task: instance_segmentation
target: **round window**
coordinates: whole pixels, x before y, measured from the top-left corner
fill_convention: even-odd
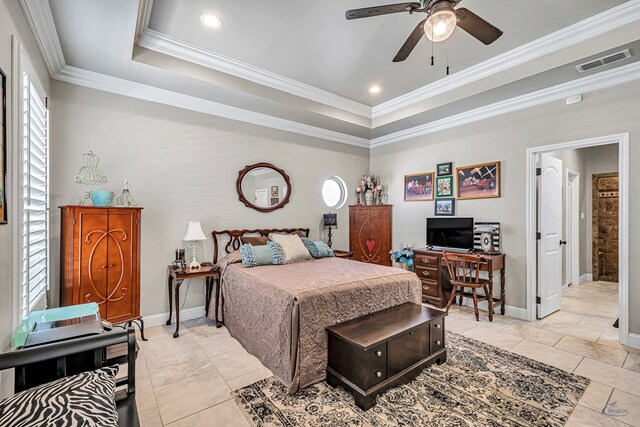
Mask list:
[[[346,184],[340,177],[333,176],[325,180],[322,189],[322,196],[325,203],[329,208],[339,209],[344,205],[347,199],[348,195]]]

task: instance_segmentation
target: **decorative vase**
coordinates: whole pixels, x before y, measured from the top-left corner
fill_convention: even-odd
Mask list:
[[[365,204],[368,205],[373,205],[374,197],[373,193],[371,190],[367,190],[365,193]]]
[[[114,194],[112,191],[98,190],[91,190],[90,192],[92,201],[94,206],[105,207],[111,207]]]

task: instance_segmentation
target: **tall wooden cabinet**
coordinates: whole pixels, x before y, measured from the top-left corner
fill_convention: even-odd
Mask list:
[[[63,206],[61,222],[61,251],[60,255],[61,275],[60,305],[65,306],[91,302],[95,302],[99,305],[101,317],[113,323],[121,323],[141,319],[140,312],[140,234],[141,208],[114,208],[71,206]]]
[[[354,252],[354,260],[388,266],[391,266],[390,255],[389,255],[392,245],[392,226],[391,219],[392,205],[350,205],[350,227],[349,231],[350,237],[350,251]]]

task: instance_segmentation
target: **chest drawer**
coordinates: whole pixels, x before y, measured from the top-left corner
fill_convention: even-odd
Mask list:
[[[431,354],[445,347],[444,340],[444,319],[442,318],[431,322],[430,326]]]
[[[367,351],[365,356],[366,362],[366,371],[364,388],[367,389],[383,381],[387,378],[387,346],[385,342],[377,347]]]
[[[392,376],[416,363],[430,354],[430,328],[428,323],[418,326],[393,339],[389,340],[387,344],[387,375]]]
[[[436,267],[431,267],[415,266],[415,272],[420,279],[425,279],[439,281],[439,276],[440,270]]]

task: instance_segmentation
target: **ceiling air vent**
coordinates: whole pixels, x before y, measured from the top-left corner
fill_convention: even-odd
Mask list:
[[[631,57],[631,53],[629,49],[628,49],[585,63],[575,66],[579,73],[583,73],[612,63],[626,59]]]

